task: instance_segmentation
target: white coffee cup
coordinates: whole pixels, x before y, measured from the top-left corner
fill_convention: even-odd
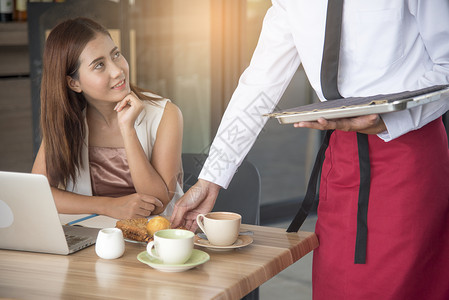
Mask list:
[[[207,214],[199,214],[196,219],[198,225],[205,234],[206,234],[207,238],[212,245],[223,246],[227,246],[231,245],[235,243],[238,237],[240,229],[241,221],[241,215],[231,212],[212,212]]]
[[[190,257],[192,253],[194,242],[194,233],[188,230],[178,229],[166,229],[157,231],[154,235],[154,241],[149,242],[147,246],[147,251],[149,255],[158,259],[165,264],[184,264]]]
[[[95,246],[95,250],[98,256],[104,259],[115,259],[121,257],[123,254],[125,249],[125,245],[122,231],[117,228],[104,228],[106,229],[101,229],[98,233],[96,242]]]

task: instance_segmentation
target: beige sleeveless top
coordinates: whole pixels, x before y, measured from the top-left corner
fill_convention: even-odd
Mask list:
[[[132,180],[127,160],[126,153],[124,148],[119,148],[97,147],[89,146],[89,163],[92,188],[92,194],[95,196],[99,196],[118,197],[128,195],[136,192]]]

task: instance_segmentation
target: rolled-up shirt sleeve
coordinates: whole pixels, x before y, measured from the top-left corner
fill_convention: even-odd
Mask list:
[[[223,187],[227,188],[233,176],[256,140],[258,135],[268,119],[262,115],[273,111],[296,71],[300,63],[298,52],[295,47],[285,11],[283,5],[273,0],[273,5],[268,11],[265,17],[258,43],[249,65],[240,78],[238,86],[235,90],[221,121],[219,128],[209,151],[209,155],[198,178],[213,182]]]

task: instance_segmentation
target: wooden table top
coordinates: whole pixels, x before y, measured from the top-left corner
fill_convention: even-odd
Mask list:
[[[144,298],[161,299],[239,299],[306,255],[318,246],[318,240],[315,234],[310,232],[286,233],[285,229],[242,224],[242,230],[250,230],[254,232],[253,243],[245,247],[224,252],[219,252],[202,247],[195,246],[195,248],[206,252],[211,256],[209,261],[195,268],[180,273],[169,273],[158,271],[137,260],[137,255],[146,249],[144,245],[127,242],[124,256],[115,260],[105,260],[98,257],[93,246],[67,256],[4,250],[0,250],[0,297],[26,299],[87,298],[119,298],[140,299]]]

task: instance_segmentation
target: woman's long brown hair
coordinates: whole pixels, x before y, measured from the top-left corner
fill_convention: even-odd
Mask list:
[[[62,22],[53,29],[47,39],[43,56],[43,68],[41,86],[41,125],[43,142],[45,146],[45,156],[47,176],[52,186],[65,185],[70,179],[75,183],[81,163],[82,150],[86,133],[84,122],[85,117],[83,111],[88,103],[82,94],[72,91],[67,84],[66,75],[78,80],[79,58],[87,43],[95,38],[98,33],[110,36],[109,32],[99,24],[87,18],[77,18]],[[141,94],[141,89],[131,86],[132,90],[143,100],[159,100],[154,98]]]

